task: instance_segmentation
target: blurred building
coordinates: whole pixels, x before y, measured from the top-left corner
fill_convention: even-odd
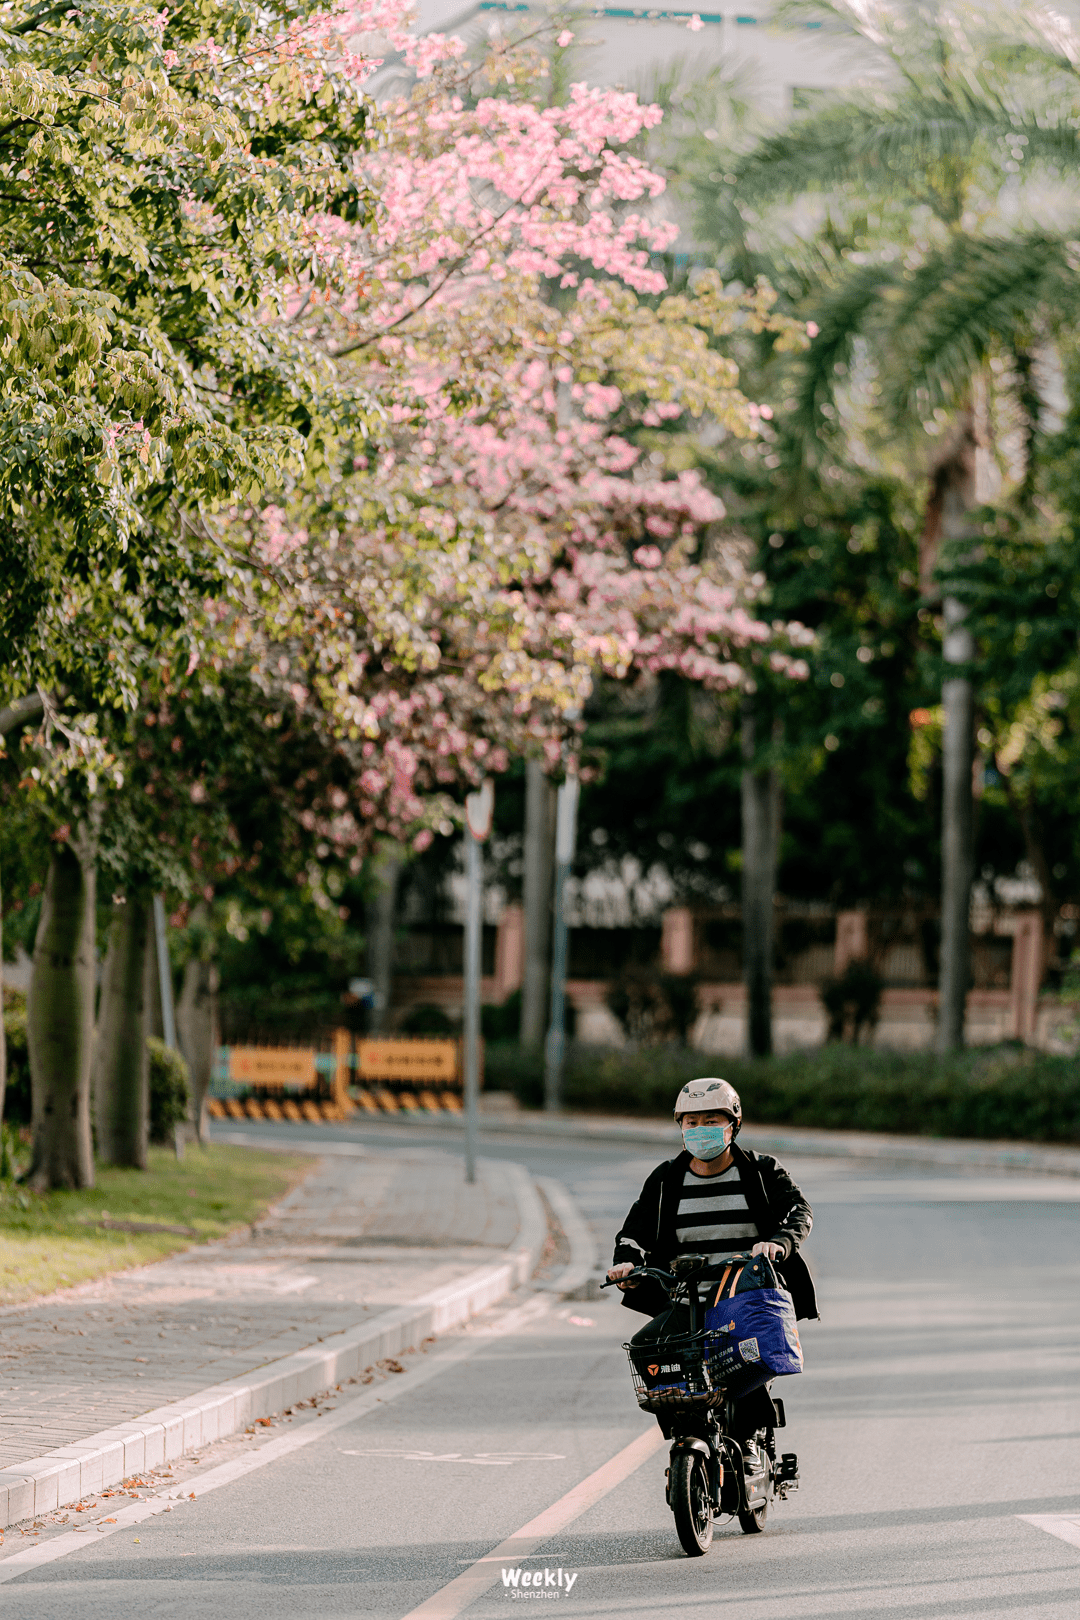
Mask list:
[[[760,110],[780,119],[790,110],[807,104],[815,93],[850,83],[853,75],[864,75],[874,67],[865,50],[838,25],[812,21],[777,25],[772,20],[773,7],[756,1],[727,11],[700,10],[684,4],[672,7],[608,6],[574,10],[568,25],[575,37],[566,65],[570,79],[621,87],[649,96],[660,82],[678,77],[688,80],[719,68]],[[495,31],[519,37],[544,27],[551,15],[551,7],[519,0],[476,0],[464,7],[459,0],[420,0],[419,17],[421,31],[457,34],[474,48]]]

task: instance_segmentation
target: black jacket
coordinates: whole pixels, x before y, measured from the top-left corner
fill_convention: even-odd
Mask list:
[[[812,1277],[797,1248],[812,1230],[812,1211],[798,1187],[774,1158],[732,1145],[731,1154],[739,1172],[742,1191],[761,1240],[781,1244],[785,1254],[776,1267],[792,1297],[798,1319],[819,1316]],[[613,1264],[629,1262],[667,1269],[678,1246],[675,1229],[676,1214],[691,1153],[685,1151],[658,1166],[649,1176],[616,1238]],[[657,1315],[670,1303],[659,1284],[650,1279],[623,1293],[623,1305],[649,1315]]]

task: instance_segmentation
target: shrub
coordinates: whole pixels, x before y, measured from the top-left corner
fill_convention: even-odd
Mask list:
[[[514,1041],[520,1033],[522,995],[520,989],[515,991],[501,1004],[486,1004],[481,1007],[481,1033],[486,1041]]]
[[[697,976],[666,974],[654,969],[630,966],[610,985],[605,998],[608,1007],[631,1040],[637,1044],[665,1043],[674,1038],[685,1044],[698,1012]]]
[[[713,1075],[729,1080],[739,1092],[750,1123],[933,1136],[1080,1143],[1080,1087],[1076,1079],[1076,1059],[1034,1052],[1014,1044],[971,1049],[941,1057],[932,1054],[880,1052],[841,1043],[763,1060],[725,1058],[669,1045],[622,1050],[570,1046],[564,1084],[566,1107],[616,1114],[669,1117],[676,1094],[688,1079]],[[525,1107],[539,1107],[543,1094],[543,1054],[493,1044],[487,1048],[486,1086],[513,1091]]]
[[[433,1004],[418,1004],[409,1010],[397,1027],[399,1034],[421,1036],[426,1035],[435,1036],[455,1034],[455,1027],[448,1015],[443,1009]]]
[[[543,1053],[541,1048],[523,1048],[516,1042],[490,1042],[486,1043],[484,1058],[484,1090],[512,1092],[525,1108],[540,1108],[543,1103]]]
[[[871,1034],[879,1019],[884,980],[868,961],[856,959],[848,962],[842,977],[826,980],[821,989],[821,999],[829,1017],[828,1041],[842,1041],[849,1030],[851,1044],[858,1045],[864,1029]]]
[[[190,1088],[188,1067],[181,1054],[156,1037],[148,1037],[149,1068],[150,1139],[155,1143],[171,1142],[175,1126],[184,1122],[188,1116]]]

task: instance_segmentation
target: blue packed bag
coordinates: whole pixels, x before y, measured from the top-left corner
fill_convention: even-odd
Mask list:
[[[710,1373],[714,1384],[723,1384],[732,1397],[740,1398],[775,1377],[802,1373],[803,1359],[791,1294],[783,1287],[770,1260],[761,1255],[745,1261],[733,1260],[709,1293],[705,1319]]]

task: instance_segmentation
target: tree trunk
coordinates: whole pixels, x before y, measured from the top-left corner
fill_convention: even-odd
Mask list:
[[[970,967],[970,894],[974,871],[973,827],[974,695],[970,677],[946,672],[942,690],[944,717],[942,803],[942,913],[937,1050],[942,1053],[962,1047]],[[975,409],[964,412],[955,435],[933,475],[920,554],[920,576],[923,593],[933,594],[933,577],[943,542],[977,542],[970,517],[977,500],[976,479],[977,438]],[[946,666],[968,666],[975,651],[963,604],[947,595],[942,605],[945,622],[943,656]]]
[[[5,735],[39,718],[43,712],[44,702],[38,693],[17,699],[9,706],[0,711],[0,735]],[[6,1033],[3,1017],[3,951],[2,928],[2,892],[0,892],[0,1122],[2,1122],[6,1098]]]
[[[520,1040],[523,1047],[539,1047],[544,1040],[547,1024],[550,983],[550,948],[552,915],[553,863],[557,790],[546,775],[539,759],[526,761],[526,803],[524,847],[524,911],[525,953]]]
[[[104,1163],[146,1169],[149,1128],[149,1085],[147,1041],[154,961],[150,895],[131,895],[114,909],[103,979],[94,1068],[94,1104],[98,1156]]]
[[[369,1022],[371,1033],[379,1033],[385,1026],[393,989],[394,947],[398,885],[401,867],[400,851],[396,845],[387,844],[380,853],[377,865],[379,888],[372,910],[374,914],[368,937],[368,971],[373,987],[373,1004]]]
[[[756,721],[753,698],[744,699],[742,723],[742,753],[745,764],[741,781],[743,870],[742,875],[743,960],[747,1007],[747,1046],[750,1057],[764,1057],[772,1052],[771,1000],[774,946],[774,902],[779,824],[779,777],[775,769],[755,769]]]
[[[214,962],[195,955],[186,964],[177,1010],[177,1033],[180,1049],[189,1069],[192,1091],[192,1114],[200,1142],[206,1141],[208,1136],[206,1107],[218,1039],[217,1016],[218,971]]]
[[[35,947],[29,1003],[28,1038],[32,1091],[33,1147],[29,1184],[38,1189],[93,1186],[94,1174],[90,1120],[90,1087],[93,1044],[95,984],[95,868],[85,830],[81,829],[83,848],[77,851],[71,844],[57,844],[52,855]]]

